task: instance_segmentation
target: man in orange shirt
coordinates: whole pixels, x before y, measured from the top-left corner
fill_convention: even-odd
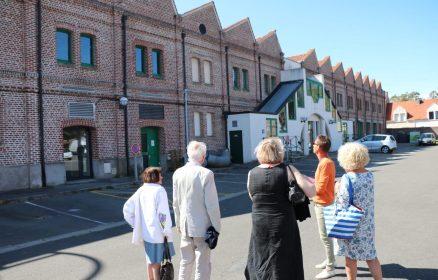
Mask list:
[[[333,247],[333,240],[327,236],[327,233],[325,225],[323,209],[326,206],[331,205],[334,201],[334,186],[336,173],[334,161],[327,156],[331,146],[331,140],[326,136],[318,135],[313,144],[313,152],[318,157],[319,163],[315,175],[315,182],[316,194],[313,198],[315,206],[315,215],[317,220],[320,237],[325,249],[326,259],[320,264],[318,264],[314,267],[324,269],[323,271],[316,275],[315,279],[326,279],[336,275],[335,268],[335,259]]]

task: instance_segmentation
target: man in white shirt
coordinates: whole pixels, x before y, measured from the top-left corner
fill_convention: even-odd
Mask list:
[[[187,147],[187,153],[189,161],[182,167],[176,170],[173,176],[173,206],[175,217],[176,226],[181,235],[181,260],[178,280],[187,280],[191,278],[192,270],[194,262],[196,262],[195,280],[209,280],[211,274],[210,249],[205,241],[206,231],[212,225],[218,233],[221,229],[220,212],[217,192],[213,172],[202,166],[206,156],[206,146],[204,142],[191,141]]]

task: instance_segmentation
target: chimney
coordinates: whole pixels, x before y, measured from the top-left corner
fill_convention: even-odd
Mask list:
[[[415,98],[415,101],[417,105],[419,105],[424,102],[423,101],[421,98]]]

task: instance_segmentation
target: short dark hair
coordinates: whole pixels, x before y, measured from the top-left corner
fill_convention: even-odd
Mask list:
[[[161,172],[161,168],[159,167],[148,167],[143,171],[143,175],[142,173],[144,183],[156,183],[160,181]]]
[[[331,141],[330,141],[329,137],[322,135],[318,135],[316,139],[315,140],[315,144],[319,146],[324,152],[329,152],[330,150],[331,145]]]

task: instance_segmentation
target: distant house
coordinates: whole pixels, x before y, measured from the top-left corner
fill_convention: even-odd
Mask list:
[[[255,160],[254,149],[261,140],[267,137],[278,137],[282,138],[287,150],[292,154],[296,153],[305,155],[309,154],[310,147],[316,136],[320,134],[329,136],[332,141],[331,151],[336,151],[344,141],[344,137],[342,127],[343,123],[330,97],[325,91],[324,78],[322,74],[311,75],[302,68],[290,67],[291,60],[286,59],[285,70],[281,72],[281,82],[272,92],[254,111],[245,113],[233,113],[228,115],[227,124],[231,155],[234,162],[247,162]],[[352,128],[350,124],[349,130],[348,134],[352,135]]]
[[[438,99],[425,99],[427,100],[418,99],[416,100],[388,103],[387,106],[387,114],[386,118],[387,122],[387,132],[395,136],[398,142],[409,142],[410,135],[417,135],[424,132],[432,132],[436,135],[438,135]]]

